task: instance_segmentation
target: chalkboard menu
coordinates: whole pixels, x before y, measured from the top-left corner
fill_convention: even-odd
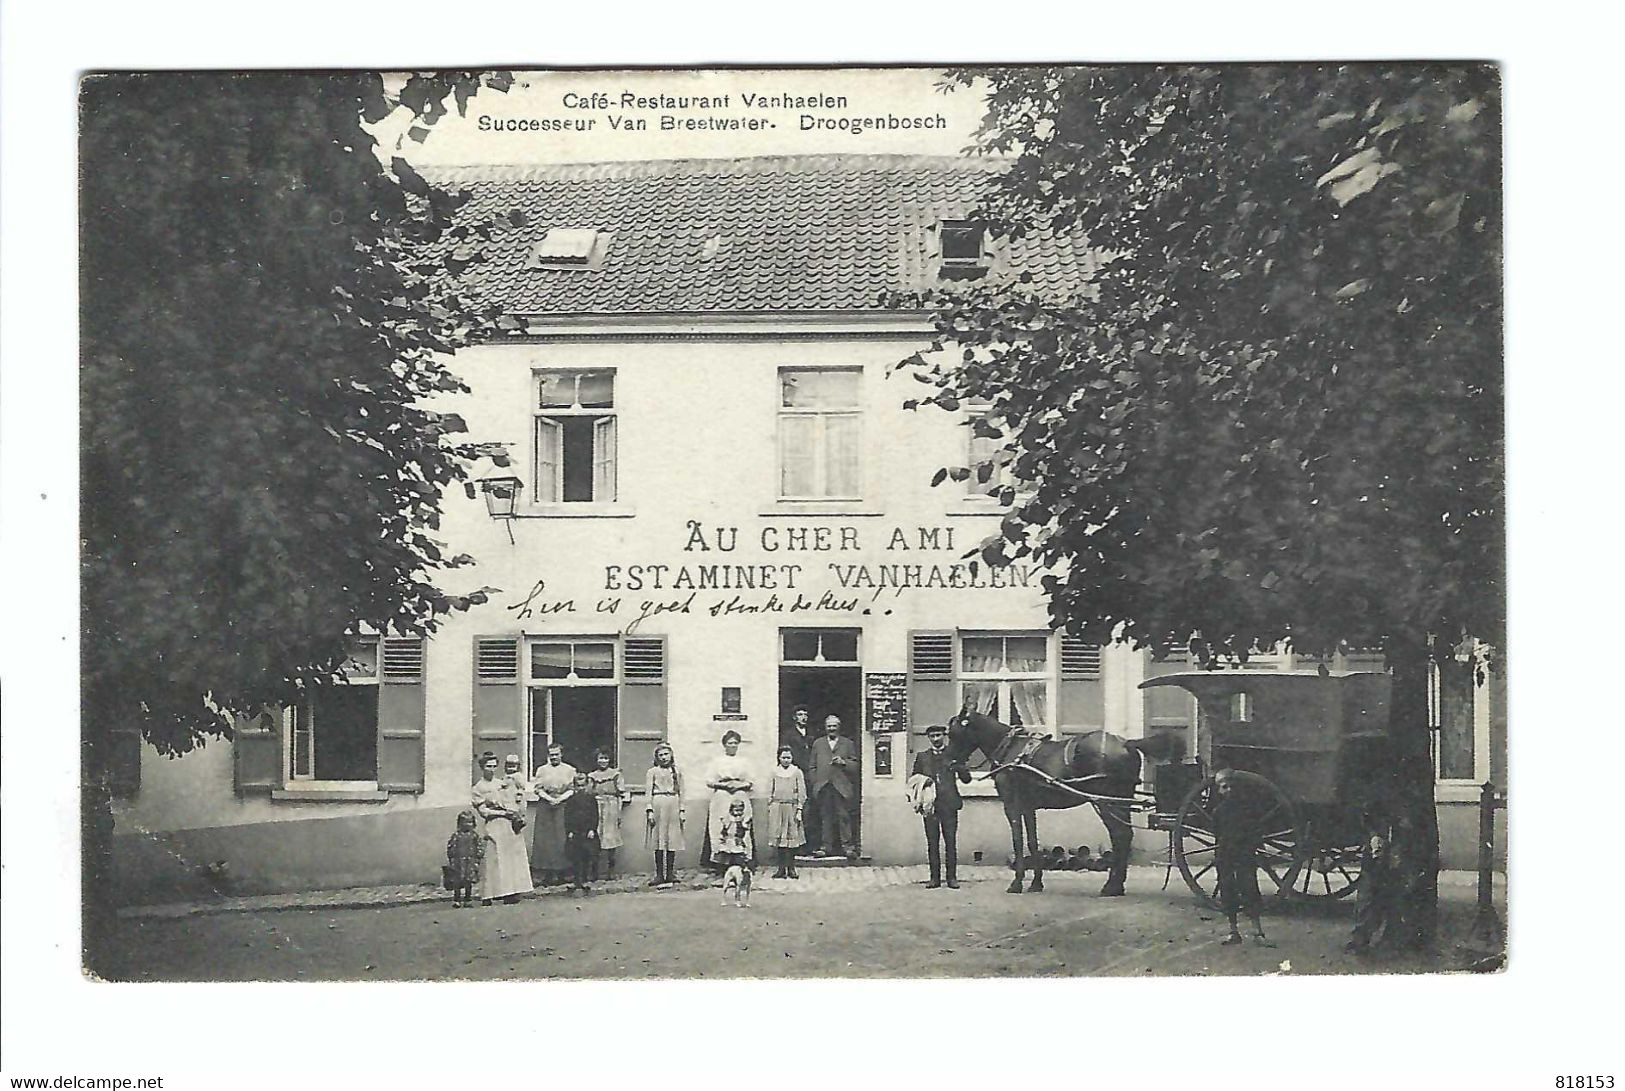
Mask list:
[[[868,729],[872,733],[906,732],[909,728],[907,706],[907,675],[903,673],[868,673],[865,679],[865,717]]]

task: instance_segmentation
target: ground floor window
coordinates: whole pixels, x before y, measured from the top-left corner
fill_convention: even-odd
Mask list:
[[[1474,664],[1470,662],[1447,661],[1435,664],[1430,672],[1430,718],[1434,732],[1437,779],[1444,781],[1477,781],[1485,778],[1486,773],[1479,768],[1477,720],[1474,698]]]
[[[378,776],[379,646],[374,640],[353,643],[339,672],[343,681],[313,690],[308,698],[285,711],[288,746],[286,776],[287,781],[354,782],[374,782]]]
[[[613,764],[619,764],[617,741],[617,696],[615,688],[550,686],[534,688],[531,692],[531,709],[529,734],[530,770],[545,763],[549,746],[556,743],[563,748],[563,760],[578,769],[589,770],[595,767],[594,755],[601,749],[611,754]]]
[[[376,686],[338,686],[323,691],[291,710],[292,766],[290,779],[325,781],[373,781],[377,774],[377,736],[378,692]]]
[[[965,634],[960,639],[959,678],[961,703],[1013,727],[1044,732],[1052,721],[1050,710],[1051,673],[1049,658],[1050,640],[1043,634]]]
[[[530,646],[530,700],[527,767],[532,770],[546,762],[549,746],[556,744],[564,748],[563,760],[579,769],[595,768],[595,755],[601,748],[612,755],[612,762],[618,763],[617,686],[620,674],[614,640],[592,639],[539,641]]]

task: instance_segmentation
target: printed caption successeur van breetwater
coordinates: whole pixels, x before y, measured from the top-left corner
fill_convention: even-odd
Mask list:
[[[559,96],[557,112],[541,115],[507,116],[484,112],[475,119],[479,131],[499,134],[621,132],[760,132],[785,128],[806,132],[837,132],[860,136],[867,133],[946,129],[949,121],[940,113],[914,115],[864,109],[843,94],[725,93],[711,95],[647,93],[619,89],[587,92],[568,91]]]

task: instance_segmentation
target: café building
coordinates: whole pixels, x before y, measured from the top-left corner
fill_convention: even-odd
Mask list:
[[[529,772],[555,743],[578,769],[606,749],[632,788],[622,869],[645,870],[642,785],[657,743],[670,742],[686,781],[689,865],[700,851],[710,767],[726,730],[738,731],[760,809],[781,735],[800,706],[817,734],[832,715],[860,756],[853,820],[862,859],[889,864],[923,861],[923,839],[903,786],[926,729],[968,701],[1008,723],[1063,736],[1103,728],[1130,737],[1171,731],[1194,753],[1195,703],[1180,690],[1136,688],[1151,673],[1185,668],[1123,646],[1096,646],[1050,631],[1037,568],[973,566],[965,556],[1000,526],[1003,471],[933,484],[939,468],[977,465],[994,452],[970,427],[981,407],[904,409],[926,389],[895,365],[931,343],[927,314],[883,306],[885,293],[1027,274],[1044,289],[1073,291],[1087,284],[1095,259],[1076,239],[993,240],[967,218],[996,162],[945,158],[831,156],[442,170],[436,181],[471,191],[467,213],[502,221],[480,284],[517,325],[452,361],[470,392],[444,399],[494,455],[477,466],[474,494],[448,493],[440,535],[478,564],[447,574],[447,590],[498,588],[487,604],[449,618],[429,641],[375,633],[356,638],[345,687],[241,723],[235,736],[175,761],[144,751],[137,786],[117,807],[117,846],[132,887],[185,886],[206,865],[224,860],[238,890],[263,890],[432,880],[483,751],[518,754]],[[1477,820],[1445,813],[1490,774],[1505,733],[1486,691],[1469,685],[1446,702],[1440,792],[1448,864],[1470,865]],[[968,786],[959,839],[961,861],[1005,862],[1010,837],[990,782]],[[1044,813],[1044,845],[1105,847],[1108,838],[1092,810]],[[1167,841],[1146,830],[1135,843],[1142,859],[1161,859]]]

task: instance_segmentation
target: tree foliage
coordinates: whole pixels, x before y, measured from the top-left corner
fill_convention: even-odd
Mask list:
[[[423,407],[426,398],[464,388],[441,361],[495,317],[457,283],[490,226],[452,223],[461,197],[432,188],[401,158],[381,151],[367,127],[404,107],[415,119],[412,138],[483,85],[504,90],[509,78],[491,74],[256,74],[173,73],[89,76],[82,87],[82,497],[85,739],[90,748],[110,729],[137,726],[158,750],[175,755],[229,729],[229,713],[290,700],[300,687],[332,680],[350,635],[364,625],[408,634],[425,632],[444,613],[484,598],[448,595],[434,576],[468,561],[445,553],[434,536],[442,487],[463,478],[474,448],[455,441],[463,422]]]
[[[1047,586],[1055,622],[1104,641],[1117,634],[1151,645],[1199,631],[1213,647],[1240,655],[1289,637],[1300,650],[1418,643],[1437,633],[1447,648],[1466,635],[1500,645],[1503,632],[1499,116],[1497,73],[1487,66],[1344,66],[972,70],[953,75],[962,84],[984,77],[992,88],[977,150],[1014,155],[979,213],[996,235],[1053,234],[1083,240],[1105,259],[1087,290],[1062,299],[1043,296],[1018,279],[930,294],[941,341],[963,352],[909,361],[939,392],[925,400],[952,409],[970,398],[992,401],[988,428],[1005,439],[1019,484],[1002,491],[1010,512],[983,556],[992,563],[1027,554],[1058,565]]]
[[[1502,647],[1505,620],[1501,346],[1500,112],[1497,73],[1489,66],[1297,65],[966,70],[950,75],[949,86],[988,81],[988,111],[974,150],[1012,156],[977,213],[996,236],[1053,235],[1093,248],[1101,266],[1081,290],[1055,298],[1018,276],[928,293],[941,349],[903,362],[937,391],[921,401],[955,411],[968,400],[991,403],[981,433],[1001,439],[1016,482],[997,491],[1008,512],[980,553],[990,565],[1030,556],[1052,568],[1044,583],[1054,624],[1104,643],[1117,637],[1160,649],[1190,639],[1203,659],[1237,660],[1287,639],[1301,653],[1347,646],[1384,648],[1393,674],[1387,747],[1392,793],[1408,814],[1401,940],[1429,942],[1434,928],[1438,843],[1426,694],[1427,658],[1448,655],[1468,637]],[[951,467],[956,479],[985,468]]]

